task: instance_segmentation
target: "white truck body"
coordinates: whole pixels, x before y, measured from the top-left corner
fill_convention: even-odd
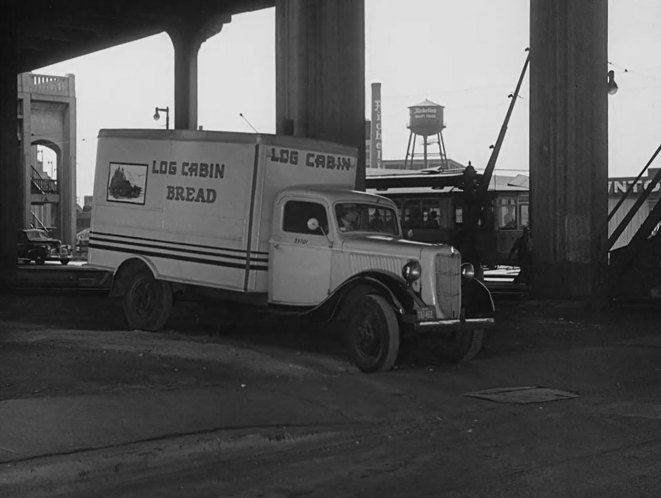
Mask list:
[[[356,156],[354,149],[305,139],[236,133],[171,131],[166,134],[147,130],[103,130],[99,137],[89,258],[90,264],[113,270],[130,254],[143,256],[159,279],[245,292],[267,292],[269,283],[268,259],[274,200],[277,193],[292,185],[320,183],[350,189],[355,184]],[[142,191],[138,194],[111,192],[111,182],[119,169]]]
[[[391,368],[398,350],[400,328],[417,331],[448,331],[471,335],[493,325],[493,303],[487,289],[462,269],[460,254],[451,246],[413,242],[403,239],[394,201],[381,196],[355,191],[357,156],[355,149],[317,140],[272,135],[180,130],[101,130],[99,137],[88,263],[114,272],[116,293],[124,296],[124,309],[131,327],[155,330],[163,326],[177,291],[188,286],[216,290],[234,301],[247,296],[264,305],[298,309],[330,319],[340,314],[348,317],[354,359],[364,372]],[[349,226],[343,215],[353,209],[356,226]],[[366,345],[368,336],[379,345]]]

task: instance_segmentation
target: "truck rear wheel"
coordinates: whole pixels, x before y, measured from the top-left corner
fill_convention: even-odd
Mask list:
[[[455,362],[466,362],[471,360],[479,353],[482,348],[484,340],[484,331],[481,329],[466,331],[457,331],[450,334],[442,339],[441,344],[443,358]]]
[[[398,356],[400,339],[399,334],[399,325],[394,311],[386,299],[380,295],[372,294],[367,294],[359,297],[355,303],[349,317],[347,333],[348,337],[348,348],[350,357],[360,370],[366,373],[391,370]]]
[[[125,316],[131,328],[152,331],[158,331],[164,326],[170,314],[173,303],[173,297],[172,288],[168,282],[156,280],[149,270],[140,270],[129,276],[123,299],[123,307]]]

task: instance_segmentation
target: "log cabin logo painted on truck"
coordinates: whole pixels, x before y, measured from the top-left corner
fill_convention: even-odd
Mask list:
[[[267,147],[266,159],[268,164],[286,164],[296,166],[300,165],[310,168],[343,171],[349,171],[356,166],[356,161],[354,157],[343,155],[331,154],[293,149],[280,147]]]
[[[109,166],[108,182],[107,187],[107,201],[112,202],[118,202],[143,205],[145,204],[145,196],[148,164],[122,163],[117,163],[111,162]]]
[[[211,187],[215,186],[212,182],[210,188],[208,184],[214,180],[221,181],[225,178],[225,164],[218,162],[206,162],[163,160],[152,160],[151,173],[155,175],[168,175],[168,179],[176,182],[165,186],[165,200],[170,201],[180,201],[194,203],[215,203],[218,198],[217,189]],[[201,178],[206,186],[194,185],[190,182]]]

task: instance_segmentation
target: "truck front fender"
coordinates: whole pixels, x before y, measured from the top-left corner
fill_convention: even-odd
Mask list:
[[[462,283],[462,307],[464,308],[466,318],[474,318],[478,317],[491,316],[495,310],[495,306],[490,292],[483,282],[477,279],[465,279]]]
[[[336,288],[322,303],[307,313],[310,318],[316,320],[330,320],[347,309],[344,305],[360,294],[371,293],[382,295],[387,298],[396,313],[401,316],[413,311],[416,303],[422,303],[416,295],[402,280],[386,273],[371,271],[356,274]]]

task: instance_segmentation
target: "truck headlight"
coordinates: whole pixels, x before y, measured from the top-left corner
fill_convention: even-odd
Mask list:
[[[475,276],[475,271],[473,265],[470,263],[463,263],[461,266],[461,274],[463,278],[469,279],[473,279]]]
[[[421,278],[421,266],[419,262],[414,260],[410,260],[412,261],[407,262],[402,269],[402,275],[406,281],[411,284]]]

